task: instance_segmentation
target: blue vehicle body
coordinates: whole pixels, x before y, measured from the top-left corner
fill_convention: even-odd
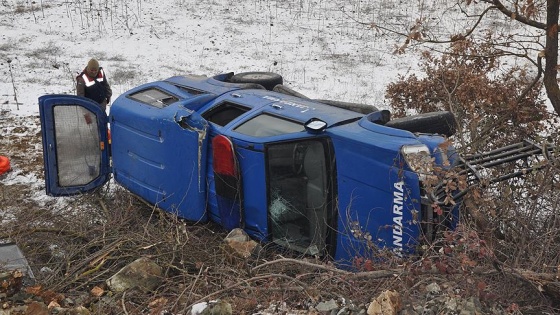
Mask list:
[[[365,114],[241,83],[228,82],[228,74],[210,78],[198,76],[179,76],[139,86],[121,95],[112,105],[108,117],[92,102],[84,98],[66,95],[46,95],[39,98],[45,160],[46,190],[50,195],[69,195],[91,190],[107,181],[111,173],[115,181],[148,202],[188,220],[204,222],[212,219],[228,230],[239,227],[259,241],[272,242],[302,253],[330,257],[340,265],[351,265],[356,257],[369,257],[385,247],[399,255],[414,252],[428,232],[427,226],[439,224],[423,190],[421,174],[410,166],[402,148],[417,148],[442,167],[453,155],[452,149],[444,151],[438,148],[446,139],[437,134],[420,134],[374,123],[376,113]],[[457,209],[453,208],[438,220],[453,227],[457,222]],[[111,133],[110,151],[107,134],[108,125]],[[321,128],[312,128],[310,122],[320,123]]]

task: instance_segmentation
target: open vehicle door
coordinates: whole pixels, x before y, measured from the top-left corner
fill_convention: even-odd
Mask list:
[[[39,104],[41,124],[46,186],[47,194],[55,196],[65,196],[89,191],[103,185],[109,178],[110,173],[107,125],[107,115],[96,103],[86,98],[70,95],[47,95],[39,97]]]

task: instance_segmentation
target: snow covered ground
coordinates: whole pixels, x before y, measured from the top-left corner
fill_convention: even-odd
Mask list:
[[[183,74],[213,75],[226,72],[269,71],[281,74],[286,85],[310,97],[368,104],[388,108],[384,95],[387,84],[406,74],[417,71],[420,49],[410,48],[403,54],[394,54],[395,49],[404,44],[404,38],[386,31],[390,29],[406,33],[419,17],[433,16],[425,21],[430,31],[426,36],[438,36],[466,30],[468,21],[448,18],[457,8],[444,1],[358,0],[177,0],[169,1],[147,0],[97,0],[79,1],[47,0],[37,1],[3,0],[0,5],[0,135],[10,136],[0,143],[0,155],[8,155],[12,161],[12,171],[2,181],[7,184],[26,183],[33,186],[35,200],[44,199],[41,163],[33,171],[24,169],[27,163],[21,149],[15,153],[10,149],[18,135],[40,137],[38,119],[38,97],[44,94],[75,94],[75,77],[92,57],[98,59],[107,74],[114,93],[113,100],[127,90],[143,83]],[[28,149],[41,156],[40,138]],[[496,28],[513,27],[503,20]],[[433,14],[446,7],[445,15]]]
[[[0,110],[18,115],[34,115],[38,114],[37,99],[40,95],[54,93],[75,94],[74,78],[92,57],[97,58],[106,71],[116,97],[136,85],[181,74],[212,75],[225,72],[262,71],[276,72],[284,76],[286,84],[311,97],[366,103],[385,108],[384,91],[387,83],[417,68],[417,54],[394,55],[393,51],[404,40],[371,27],[371,23],[395,29],[408,29],[422,12],[432,12],[440,3],[427,4],[423,1],[401,2],[393,0],[344,1],[302,0],[270,1],[256,0],[182,0],[168,1],[146,0],[108,0],[70,1],[53,0],[33,1],[4,0],[0,6],[0,72]],[[452,31],[460,29],[461,24],[438,21],[437,29]]]

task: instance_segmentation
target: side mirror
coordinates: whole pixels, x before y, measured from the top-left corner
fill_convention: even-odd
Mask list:
[[[318,133],[323,132],[327,127],[327,123],[317,118],[311,118],[311,119],[307,121],[304,125],[305,128],[308,132],[317,134]]]
[[[379,111],[373,112],[367,115],[367,118],[370,122],[378,124],[383,125],[390,121],[391,117],[390,111],[386,110],[381,110]]]

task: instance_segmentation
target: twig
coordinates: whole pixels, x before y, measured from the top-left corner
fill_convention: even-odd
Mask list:
[[[109,216],[109,212],[107,207],[104,202],[100,197],[98,200],[100,205],[102,208],[104,212],[105,217],[108,218]]]
[[[73,231],[67,231],[63,229],[57,228],[35,228],[18,234],[16,235],[20,237],[24,236],[23,237],[36,233],[47,233],[62,234],[72,236],[75,238],[79,238],[88,241],[88,239],[83,234]],[[6,239],[10,238],[14,236],[9,232],[4,234],[0,234],[0,239]]]
[[[79,263],[70,270],[69,269],[66,273],[69,279],[71,275],[77,274],[71,282],[74,282],[78,280],[83,276],[87,275],[96,271],[106,262],[104,261],[92,269],[87,270],[77,275],[85,266],[89,265],[93,265],[97,263],[101,259],[106,258],[108,254],[116,250],[122,243],[127,241],[119,239],[108,245],[103,249],[86,258]]]
[[[14,99],[16,103],[16,107],[18,111],[19,109],[19,103],[17,97],[17,90],[15,84],[14,78],[12,70],[12,66],[11,64],[12,60],[10,59],[7,60],[7,61],[9,65],[9,70],[11,79],[12,87],[13,85],[14,95]]]
[[[326,266],[305,261],[294,259],[286,258],[283,258],[279,259],[267,262],[264,263],[254,267],[251,269],[251,273],[258,269],[274,264],[283,263],[292,263],[306,266],[324,270],[329,271],[330,271],[342,274],[349,274],[347,275],[353,274],[353,273],[332,267]]]
[[[125,299],[126,291],[124,291],[121,299],[121,303],[123,311],[125,315],[129,315],[128,314],[125,303]]]
[[[227,291],[231,290],[240,286],[240,285],[255,281],[264,279],[268,279],[272,277],[283,278],[297,283],[303,287],[303,290],[308,291],[308,286],[304,283],[292,277],[286,275],[280,274],[267,274],[265,275],[259,276],[238,282],[226,288],[217,291],[207,295],[190,304],[186,309],[186,311],[190,310],[194,305],[203,301],[208,300],[213,297]]]
[[[185,288],[180,294],[171,308],[172,310],[176,307],[178,302],[179,302],[186,291],[186,290],[190,288],[189,297],[192,295],[193,290],[197,283],[203,271],[204,266],[201,266],[200,270],[195,279],[191,285],[186,287]]]
[[[73,290],[77,291],[88,285],[93,281],[103,276],[107,273],[113,271],[110,269],[106,269],[91,277],[89,278],[84,280],[84,282],[77,286],[72,288]],[[105,278],[104,278],[102,279],[107,279]]]

